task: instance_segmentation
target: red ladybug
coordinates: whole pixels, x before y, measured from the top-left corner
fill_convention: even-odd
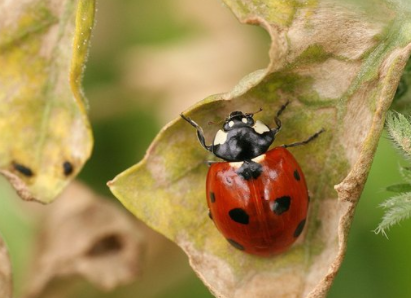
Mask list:
[[[303,172],[294,157],[286,148],[306,144],[314,139],[325,130],[320,130],[305,141],[280,146],[268,151],[281,127],[281,122],[278,118],[288,104],[288,102],[280,108],[275,118],[276,126],[273,130],[260,121],[252,119],[255,113],[232,112],[225,121],[222,129],[217,132],[212,145],[206,145],[202,128],[194,121],[182,114],[181,117],[197,129],[197,135],[202,146],[225,162],[212,162],[207,175],[206,190],[209,215],[218,229],[232,246],[244,252],[260,256],[270,256],[281,253],[290,247],[302,232],[306,221],[309,202],[308,190]]]

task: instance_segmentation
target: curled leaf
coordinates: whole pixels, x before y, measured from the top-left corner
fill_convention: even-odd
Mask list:
[[[0,130],[2,138],[0,149],[0,170],[9,180],[23,199],[39,201],[45,203],[52,201],[61,190],[80,170],[90,154],[92,145],[92,137],[85,111],[85,101],[80,84],[94,19],[95,1],[82,0],[48,1],[30,0],[5,2],[0,7],[2,18],[0,22],[0,86]]]
[[[31,275],[30,285],[25,297],[48,297],[57,287],[58,291],[63,291],[72,285],[73,277],[82,277],[100,289],[105,290],[110,290],[120,285],[127,284],[134,280],[141,271],[141,260],[145,247],[144,238],[140,231],[138,223],[112,203],[102,198],[99,198],[86,187],[77,183],[69,186],[59,199],[50,208],[45,218],[33,269],[36,273]]]
[[[5,244],[2,238],[0,236],[0,297],[9,298],[13,297],[12,296],[12,278],[11,265],[9,255]]]
[[[243,79],[231,92],[209,97],[184,113],[204,127],[208,144],[219,127],[208,122],[219,123],[232,111],[254,112],[261,107],[264,111],[255,116],[271,126],[275,126],[273,118],[279,106],[288,100],[292,103],[282,115],[283,128],[276,141],[277,145],[301,140],[324,127],[327,132],[308,145],[290,149],[296,157],[305,173],[311,197],[311,204],[306,230],[301,239],[286,253],[268,259],[248,255],[232,247],[218,232],[208,217],[205,196],[206,161],[213,158],[198,144],[193,128],[179,118],[165,127],[156,138],[142,161],[119,175],[109,183],[111,190],[124,205],[139,218],[180,245],[189,256],[191,265],[203,281],[217,297],[325,297],[340,266],[346,249],[347,236],[356,206],[368,174],[376,147],[384,125],[385,115],[390,105],[411,50],[411,36],[407,28],[411,25],[404,12],[403,7],[396,2],[374,1],[358,4],[340,1],[269,1],[225,0],[227,4],[243,23],[260,24],[271,34],[270,63],[267,69],[254,72]]]

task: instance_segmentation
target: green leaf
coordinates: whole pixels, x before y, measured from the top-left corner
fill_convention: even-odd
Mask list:
[[[400,113],[396,112],[388,111],[386,123],[388,132],[394,144],[403,153],[411,157],[411,118],[407,117]]]
[[[411,167],[404,167],[400,166],[400,170],[399,170],[401,175],[403,179],[409,183],[411,183]]]
[[[28,200],[37,200],[44,203],[51,202],[57,195],[80,170],[90,154],[92,146],[92,137],[86,113],[85,99],[81,89],[81,79],[94,20],[95,0],[72,0],[55,3],[35,0],[21,2],[9,2],[2,6],[3,11],[0,23],[0,130],[2,137],[2,143],[0,147],[0,171],[8,178],[22,198]]]
[[[393,103],[391,108],[397,111],[405,113],[409,113],[410,111],[411,95],[411,88],[408,87],[411,85],[411,59],[408,61],[403,73],[394,97]]]
[[[397,224],[401,221],[410,218],[411,214],[411,193],[404,193],[390,199],[380,205],[382,208],[386,209],[382,222],[378,226],[375,231],[376,234],[381,233],[386,236],[386,231],[392,226]]]
[[[303,140],[322,127],[327,131],[311,144],[290,149],[299,162],[306,176],[312,200],[305,234],[287,253],[271,258],[259,258],[234,249],[216,229],[208,217],[205,196],[206,161],[213,158],[197,143],[195,129],[178,117],[164,128],[155,139],[141,162],[118,175],[109,185],[112,192],[136,216],[177,243],[188,254],[192,267],[215,295],[221,297],[325,297],[345,254],[347,237],[355,209],[369,171],[379,138],[383,129],[386,112],[390,105],[411,50],[411,19],[408,11],[398,4],[384,1],[370,1],[366,3],[318,1],[244,1],[226,0],[225,2],[243,23],[257,24],[267,29],[272,39],[269,55],[271,60],[266,69],[257,71],[245,77],[231,92],[208,97],[184,113],[204,127],[208,145],[219,127],[207,122],[220,123],[233,110],[250,112],[263,108],[258,118],[273,127],[276,110],[288,99],[292,102],[282,116],[283,127],[275,145]]]
[[[405,184],[399,184],[388,186],[386,189],[387,191],[403,193],[404,192],[410,192],[411,190],[411,185],[407,183]]]

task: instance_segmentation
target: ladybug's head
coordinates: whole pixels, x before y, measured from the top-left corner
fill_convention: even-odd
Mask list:
[[[214,138],[213,144],[210,148],[212,153],[218,157],[226,161],[231,161],[235,162],[240,161],[250,160],[266,152],[271,144],[273,143],[275,135],[275,131],[270,129],[267,125],[258,120],[254,121],[253,116],[262,109],[254,113],[244,113],[240,111],[234,111],[226,118],[223,127],[216,134]]]
[[[252,127],[254,124],[253,113],[244,113],[240,111],[235,111],[230,113],[229,117],[227,117],[224,123],[223,128],[224,131],[229,131],[236,128],[243,127]]]

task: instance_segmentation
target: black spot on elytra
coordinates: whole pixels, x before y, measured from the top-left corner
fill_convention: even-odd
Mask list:
[[[73,173],[74,168],[73,167],[72,163],[71,163],[67,161],[66,160],[63,164],[63,172],[65,176],[68,176]]]
[[[15,170],[27,177],[31,177],[35,174],[34,173],[29,167],[23,165],[16,162],[13,162],[13,166]]]
[[[229,211],[229,215],[232,220],[238,223],[243,224],[248,224],[249,222],[249,216],[244,209],[240,208],[234,208]]]
[[[279,198],[278,198],[270,205],[271,209],[275,214],[280,215],[285,212],[289,210],[291,202],[291,198],[288,196],[284,196]]]
[[[213,220],[213,218],[210,208],[208,211],[208,215],[211,220]]]
[[[295,169],[294,174],[294,178],[298,181],[300,181],[300,175],[297,169],[296,171]]]
[[[306,222],[306,219],[303,219],[298,225],[294,232],[294,236],[295,238],[299,237],[303,230]]]
[[[256,179],[260,176],[262,172],[262,168],[261,164],[251,161],[245,161],[241,166],[236,172],[237,174],[246,180],[255,179]]]
[[[227,240],[231,245],[237,249],[244,251],[243,250],[245,249],[244,246],[243,246],[237,242],[231,239],[226,238],[228,239]]]
[[[210,192],[209,197],[210,195],[210,200],[213,204],[214,203],[216,199],[215,198],[215,194],[212,192]]]

